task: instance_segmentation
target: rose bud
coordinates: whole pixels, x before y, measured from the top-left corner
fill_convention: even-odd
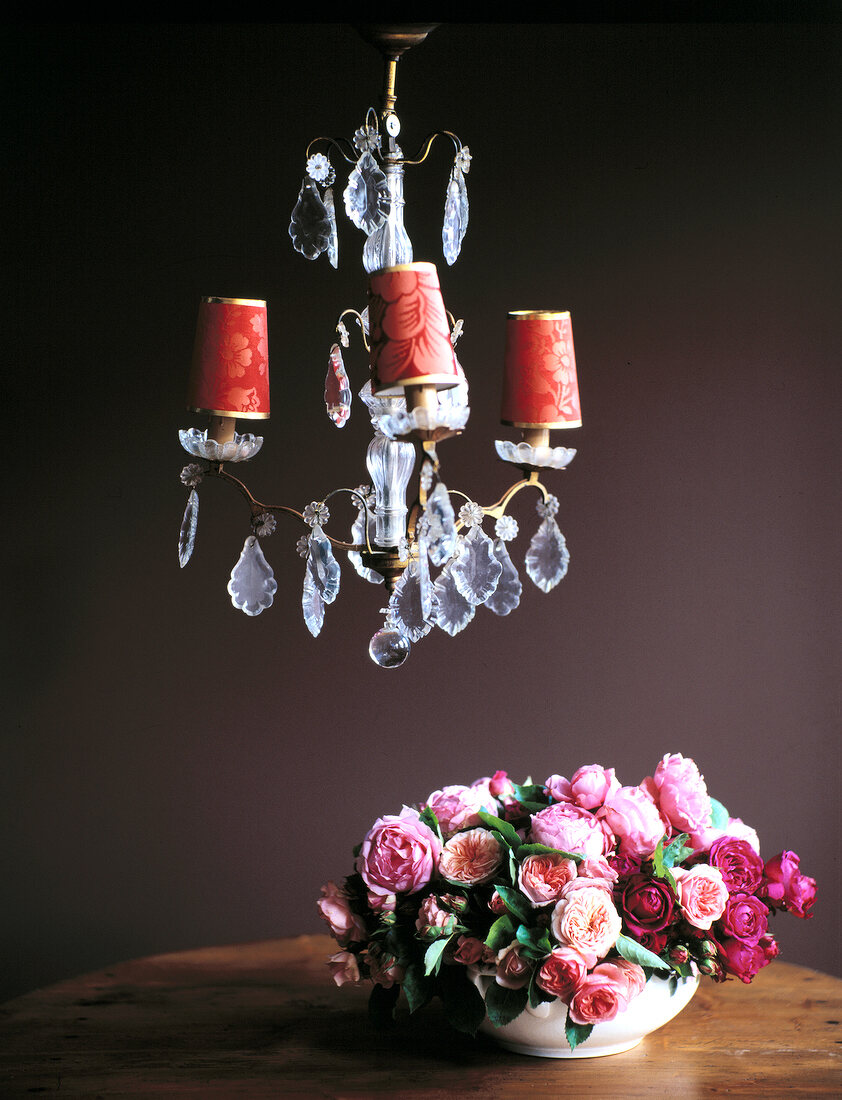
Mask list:
[[[679,944],[671,948],[669,954],[670,960],[678,964],[684,964],[688,962],[690,958],[690,953],[688,949],[685,945]]]

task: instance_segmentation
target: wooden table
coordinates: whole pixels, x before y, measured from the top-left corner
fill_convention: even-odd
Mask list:
[[[366,1017],[368,984],[336,988],[324,962],[335,946],[323,935],[199,950],[129,962],[22,996],[0,1007],[0,1097],[57,1093],[63,1097],[100,1097],[190,1095],[195,1097],[418,1098],[600,1097],[747,1095],[764,1097],[842,1095],[842,980],[779,961],[762,971],[752,984],[704,982],[687,1010],[631,1052],[602,1059],[556,1061],[507,1053],[485,1038],[470,1039],[449,1029],[436,1001],[410,1019],[404,1012],[387,1032],[373,1030]]]

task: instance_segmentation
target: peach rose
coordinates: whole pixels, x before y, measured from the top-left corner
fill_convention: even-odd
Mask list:
[[[570,946],[579,953],[590,968],[613,947],[621,931],[621,919],[613,903],[610,891],[601,884],[596,883],[591,887],[573,889],[555,905],[551,919],[551,931],[560,944]],[[578,883],[582,880],[573,880]]]
[[[698,864],[690,868],[673,868],[672,873],[677,885],[682,914],[689,924],[702,930],[709,930],[714,922],[722,917],[728,902],[729,894],[721,872],[718,868],[703,864]]]
[[[458,833],[449,839],[442,850],[439,862],[440,873],[449,882],[466,885],[476,885],[489,882],[502,864],[503,852],[498,842],[490,832],[481,828],[475,828]]]
[[[570,1018],[579,1025],[594,1024],[614,1019],[617,1015],[625,1010],[631,1000],[642,988],[638,980],[630,978],[625,967],[618,966],[616,960],[609,963],[601,963],[595,967],[572,997],[569,1009]]]
[[[527,856],[521,865],[518,874],[518,886],[534,907],[541,907],[559,899],[563,889],[577,874],[576,863],[558,854],[544,854]]]

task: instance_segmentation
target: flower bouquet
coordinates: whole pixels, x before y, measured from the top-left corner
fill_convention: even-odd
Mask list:
[[[481,1025],[505,1028],[524,1012],[558,1000],[566,1009],[563,1031],[571,1052],[588,1039],[594,1027],[625,1012],[654,976],[669,978],[671,989],[702,974],[720,982],[732,977],[748,982],[779,953],[768,922],[779,909],[809,918],[816,894],[816,881],[800,873],[798,856],[788,850],[764,863],[755,831],[710,797],[695,762],[675,753],[663,757],[651,776],[634,786],[622,786],[613,769],[586,764],[569,779],[553,774],[542,784],[512,782],[505,773],[434,791],[422,805],[376,820],[355,852],[355,871],[339,886],[332,882],[323,887],[318,906],[340,948],[328,961],[336,984],[371,979],[370,1013],[375,1020],[391,1020],[402,988],[412,1013],[438,995],[451,1024],[472,1035]]]

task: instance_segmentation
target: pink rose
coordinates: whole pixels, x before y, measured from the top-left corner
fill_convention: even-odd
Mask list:
[[[586,978],[570,1002],[569,1013],[571,1019],[581,1025],[595,1024],[613,1019],[627,1007],[629,1002],[639,989],[639,981],[631,977],[624,968],[617,966],[616,962],[598,964]]]
[[[560,944],[570,946],[581,955],[590,968],[614,946],[621,930],[621,919],[613,903],[610,892],[601,886],[595,885],[588,888],[579,888],[572,890],[555,905],[551,918],[551,931]]]
[[[780,951],[772,936],[766,935],[756,943],[749,943],[733,938],[724,938],[719,945],[719,959],[726,971],[748,985],[758,972],[775,958]]]
[[[557,774],[553,774],[545,780],[544,788],[549,797],[556,802],[573,802],[573,796],[570,781],[566,778]]]
[[[328,963],[333,979],[338,986],[342,986],[345,982],[356,982],[360,980],[360,974],[357,960],[353,953],[346,951],[340,951],[329,957]]]
[[[496,962],[496,956],[485,945],[483,941],[475,937],[460,935],[457,941],[457,947],[453,954],[454,961],[467,966],[477,965],[490,962]]]
[[[655,803],[641,787],[623,787],[618,789],[598,812],[619,840],[619,854],[644,859],[651,855],[666,832],[666,826]]]
[[[490,881],[503,862],[503,852],[498,842],[488,830],[477,828],[458,833],[447,841],[441,852],[439,867],[440,872],[445,879],[453,883],[467,885],[476,885]]]
[[[562,946],[553,948],[550,954],[542,962],[535,980],[537,985],[546,992],[559,998],[567,1004],[573,995],[582,985],[587,975],[588,967],[580,955],[571,947]]]
[[[645,972],[641,966],[623,958],[616,958],[601,964],[601,972],[604,976],[612,972],[619,983],[625,983],[627,990],[627,1001],[631,1001],[643,991],[647,980]]]
[[[352,912],[348,897],[344,890],[331,881],[321,888],[321,897],[317,903],[321,916],[328,924],[332,934],[341,946],[345,947],[351,942],[364,942],[367,938],[365,923],[362,917]]]
[[[583,859],[578,865],[577,869],[579,876],[587,879],[603,881],[611,886],[617,882],[619,876],[617,871],[604,856]]]
[[[441,849],[441,842],[428,826],[421,821],[417,812],[406,809],[398,816],[390,815],[377,820],[364,839],[357,863],[357,869],[371,892],[380,895],[417,892],[429,882],[433,874]]]
[[[496,804],[489,791],[480,786],[470,787],[459,785],[451,785],[430,794],[426,804],[435,814],[444,836],[448,836],[461,829],[480,825],[479,811],[496,813]]]
[[[454,931],[457,921],[455,914],[442,906],[439,899],[431,894],[422,902],[416,922],[416,928],[423,940],[430,941],[444,936],[448,936]]]
[[[404,968],[399,965],[395,957],[372,944],[367,953],[371,980],[375,983],[387,988],[403,982],[405,975]]]
[[[605,838],[597,820],[590,812],[570,803],[563,802],[554,804],[532,816],[530,835],[531,840],[549,847],[590,857],[597,857],[605,854]]]
[[[725,835],[714,841],[709,850],[707,861],[720,870],[729,893],[754,894],[763,880],[764,868],[763,862],[748,841]]]
[[[736,938],[748,943],[757,943],[768,931],[768,908],[757,896],[732,894],[719,924],[720,930],[727,936]]]
[[[602,766],[593,764],[581,767],[575,772],[570,781],[570,788],[573,801],[585,809],[596,809],[603,805],[620,787],[613,768],[606,770]]]
[[[534,907],[541,907],[557,900],[561,895],[563,889],[577,874],[576,862],[557,854],[528,855],[521,864],[518,875],[518,886]]]
[[[690,868],[673,868],[672,873],[677,885],[681,911],[686,921],[693,926],[702,930],[710,929],[714,921],[719,920],[723,914],[728,901],[728,890],[719,869],[705,864],[698,864]]]
[[[816,881],[800,873],[800,857],[792,851],[784,851],[765,864],[765,875],[767,880],[766,895],[773,907],[786,909],[801,918],[808,918],[812,916],[811,910],[816,900]]]
[[[681,754],[664,755],[652,778],[657,791],[657,799],[660,810],[676,831],[694,833],[710,822],[710,801],[704,780],[693,760],[684,758]]]
[[[524,987],[529,981],[532,971],[532,966],[529,961],[520,954],[520,945],[514,942],[497,954],[496,983],[508,989],[519,989]]]

